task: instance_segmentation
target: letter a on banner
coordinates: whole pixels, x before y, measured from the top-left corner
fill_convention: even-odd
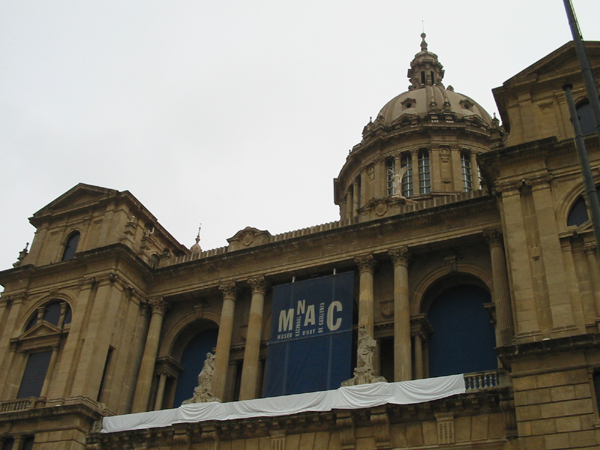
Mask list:
[[[271,333],[268,348],[265,381],[264,396],[269,397],[335,389],[340,387],[341,382],[351,377],[353,296],[354,276],[353,271],[341,274],[273,287],[273,299]]]

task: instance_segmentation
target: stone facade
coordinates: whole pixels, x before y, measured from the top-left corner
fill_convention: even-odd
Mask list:
[[[12,269],[0,272],[0,282],[5,288],[0,299],[0,437],[5,448],[66,449],[193,449],[258,450],[442,448],[523,449],[597,448],[600,444],[600,419],[597,399],[600,395],[600,266],[590,221],[576,216],[583,188],[562,84],[571,82],[578,105],[586,99],[573,45],[568,43],[493,90],[503,123],[491,117],[473,100],[443,85],[443,68],[436,55],[430,52],[424,37],[409,71],[411,88],[388,103],[364,129],[362,141],[353,148],[334,183],[335,202],[340,206],[340,221],[276,235],[249,226],[228,240],[229,246],[202,252],[198,243],[190,249],[178,243],[131,193],[79,184],[30,218],[37,231],[30,251],[23,251]],[[186,351],[200,337],[214,335],[215,360],[211,394],[224,402],[261,398],[274,286],[344,271],[355,271],[355,327],[374,339],[371,375],[393,381],[406,381],[444,374],[438,360],[449,354],[460,372],[466,372],[467,393],[426,403],[246,419],[202,422],[114,433],[99,433],[101,417],[173,408],[189,362]],[[484,338],[473,330],[464,355],[443,348],[453,337],[444,326],[467,332],[473,324],[490,328],[494,343],[485,352],[494,362],[473,372],[481,356],[474,348]],[[461,292],[475,292],[485,320],[461,318]],[[595,178],[600,182],[600,148],[596,135],[585,138]],[[586,44],[596,76],[600,75],[600,42]],[[184,398],[193,397],[198,372]],[[451,312],[460,318],[448,324]]]

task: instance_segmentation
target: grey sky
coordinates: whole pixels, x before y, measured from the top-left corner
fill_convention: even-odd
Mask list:
[[[350,148],[360,141],[362,128],[388,100],[407,89],[406,71],[419,46],[423,20],[430,51],[437,53],[446,71],[445,84],[481,103],[491,114],[497,111],[490,90],[571,39],[562,0],[444,1],[411,2],[386,0],[225,1],[45,1],[7,0],[0,3],[0,146],[2,158],[0,184],[0,270],[9,268],[35,231],[26,218],[79,182],[132,192],[183,245],[193,244],[199,221],[203,224],[201,246],[206,249],[227,245],[226,239],[249,225],[275,234],[339,219],[333,200],[333,183]],[[600,2],[596,0],[573,0],[585,40],[600,40]]]

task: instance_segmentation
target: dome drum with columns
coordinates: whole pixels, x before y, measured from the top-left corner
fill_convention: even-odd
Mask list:
[[[408,77],[411,83],[408,90],[389,101],[381,110],[374,121],[370,121],[364,128],[362,141],[352,149],[338,177],[334,180],[335,202],[340,205],[341,219],[360,222],[403,212],[402,205],[438,196],[446,196],[481,190],[483,186],[479,174],[476,156],[489,150],[502,139],[498,119],[492,119],[482,107],[467,96],[455,92],[451,86],[445,88],[442,82],[444,74],[443,66],[439,63],[437,55],[428,51],[424,33],[422,35],[421,50],[414,58],[408,71]]]

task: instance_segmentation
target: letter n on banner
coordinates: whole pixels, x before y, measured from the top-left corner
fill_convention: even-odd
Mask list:
[[[274,287],[271,330],[268,349],[265,378],[264,397],[270,397],[335,389],[339,388],[341,383],[351,377],[353,300],[354,276],[353,271]]]

